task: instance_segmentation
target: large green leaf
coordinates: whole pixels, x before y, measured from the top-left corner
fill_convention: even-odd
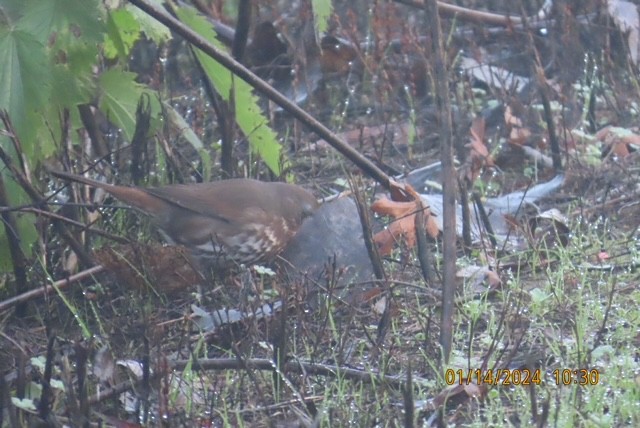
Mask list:
[[[141,30],[147,38],[159,44],[170,39],[171,37],[171,32],[167,27],[138,8],[128,4],[126,8],[134,17],[140,26]]]
[[[135,129],[136,110],[139,99],[144,90],[143,86],[135,81],[135,73],[124,71],[120,69],[112,69],[104,71],[99,79],[98,87],[100,92],[99,101],[100,109],[108,116],[109,120],[120,126],[129,140],[132,137]]]
[[[218,62],[211,58],[200,50],[196,50],[196,56],[216,90],[224,100],[229,101],[234,97],[236,120],[240,129],[246,136],[254,153],[258,154],[269,168],[278,176],[281,171],[281,165],[287,165],[286,161],[282,163],[281,146],[277,139],[277,135],[268,125],[268,121],[258,104],[258,100],[252,92],[252,88],[244,81],[236,77],[227,69]],[[210,23],[192,8],[188,7],[176,8],[176,13],[182,21],[221,50],[224,49]]]
[[[100,22],[96,13],[98,2],[94,0],[59,0],[49,1],[29,0],[21,3],[11,0],[1,5],[6,19],[0,19],[0,105],[0,109],[6,109],[21,143],[21,155],[31,167],[55,151],[55,144],[51,137],[59,130],[62,109],[70,110],[74,124],[75,105],[88,100],[90,96],[87,83],[90,79],[91,65],[96,63],[97,46],[94,42],[102,39]],[[15,213],[18,233],[22,249],[27,256],[31,255],[30,248],[37,238],[35,218],[32,214]],[[19,206],[31,203],[30,199],[13,179],[7,170],[2,168],[3,180],[11,206]],[[12,268],[4,227],[0,231],[0,272]],[[17,161],[16,153],[8,137],[0,135],[0,146]],[[75,63],[75,70],[69,67]]]
[[[121,128],[129,142],[134,134],[136,122],[136,111],[138,102],[141,95],[145,92],[146,88],[135,81],[136,74],[118,69],[113,69],[103,72],[99,79],[100,101],[100,108],[108,116],[109,120]],[[154,112],[159,111],[157,100],[152,95],[150,98],[155,105]]]
[[[6,108],[21,139],[25,157],[32,164],[52,152],[51,129],[58,129],[59,119],[53,124],[50,119],[60,117],[60,109],[66,108],[72,111],[78,103],[87,102],[90,98],[92,67],[96,64],[98,48],[86,35],[78,34],[79,19],[86,30],[85,21],[93,22],[92,32],[98,34],[100,28],[95,1],[82,2],[81,6],[70,0],[46,2],[29,0],[24,3],[21,10],[13,9],[13,20],[0,29],[0,61],[4,66],[0,68],[0,108]],[[62,7],[79,6],[69,11],[65,18]],[[51,32],[55,32],[55,38],[49,38]],[[49,138],[35,138],[39,135]],[[43,115],[48,121],[42,121]]]
[[[97,43],[102,41],[104,32],[104,24],[99,0],[26,0],[24,8],[24,14],[19,23],[20,27],[34,35],[43,43],[47,41],[52,32],[72,29],[76,36],[89,43]]]
[[[109,37],[105,40],[104,49],[104,53],[107,58],[114,58],[118,55],[123,64],[127,63],[130,51],[136,41],[139,39],[141,28],[138,22],[128,9],[123,9],[114,10],[109,12],[107,22],[107,33]]]
[[[0,108],[7,110],[14,123],[15,128],[19,131],[23,128],[27,111],[32,111],[42,106],[47,98],[50,91],[50,68],[44,45],[30,34],[21,30],[4,28],[0,30],[0,88]]]
[[[84,75],[77,72],[73,72],[67,64],[55,64],[52,69],[52,79],[55,81],[48,104],[34,123],[48,125],[36,127],[37,131],[36,139],[40,144],[38,156],[31,159],[36,160],[54,154],[57,147],[52,140],[51,130],[61,130],[65,125],[70,127],[69,137],[74,144],[79,142],[78,130],[84,127],[79,114],[78,105],[91,103],[95,92],[95,83],[89,72]],[[68,112],[68,119],[62,113]],[[62,123],[67,119],[70,123]]]
[[[108,37],[105,41],[104,48],[105,57],[112,58],[119,56],[123,63],[127,62],[131,49],[142,33],[149,39],[159,44],[171,38],[171,34],[168,28],[138,8],[131,5],[127,5],[123,8],[109,11],[107,21],[107,29]]]

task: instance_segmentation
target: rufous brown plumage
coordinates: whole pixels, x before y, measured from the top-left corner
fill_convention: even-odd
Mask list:
[[[263,182],[251,179],[232,179],[213,182],[145,188],[113,185],[65,172],[51,171],[53,176],[103,189],[119,200],[148,214],[170,243],[180,244],[188,248],[197,259],[214,266],[227,266],[231,264],[246,264],[269,261],[281,251],[295,234],[305,218],[313,214],[318,205],[313,195],[300,186],[276,182]]]

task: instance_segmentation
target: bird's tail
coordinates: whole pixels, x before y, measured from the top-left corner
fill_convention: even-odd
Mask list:
[[[95,187],[102,188],[106,190],[110,190],[113,186],[111,184],[92,179],[79,175],[62,171],[50,170],[49,169],[49,173],[53,176],[60,179],[67,180],[84,184]]]

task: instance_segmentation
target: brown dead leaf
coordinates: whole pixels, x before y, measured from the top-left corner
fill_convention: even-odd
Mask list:
[[[516,145],[522,145],[533,135],[530,129],[524,127],[522,119],[515,115],[513,110],[509,105],[505,109],[504,118],[505,124],[509,130],[509,143]]]
[[[622,159],[640,148],[640,136],[629,129],[618,127],[609,126],[602,129],[595,134],[595,139],[604,143],[603,152],[603,157],[612,154]]]
[[[484,142],[485,136],[485,122],[484,118],[475,118],[470,129],[471,137],[471,141],[469,145],[471,149],[472,158],[485,166],[494,166],[493,160]]]
[[[351,70],[353,63],[357,58],[357,51],[348,41],[339,39],[329,35],[322,38],[321,43],[320,62],[323,73],[338,74],[348,73]]]
[[[413,248],[416,244],[415,214],[419,209],[424,209],[425,227],[426,232],[431,238],[435,238],[439,235],[439,230],[436,222],[428,207],[423,206],[422,201],[420,197],[411,186],[406,185],[404,189],[410,196],[414,197],[414,201],[402,202],[392,201],[386,198],[379,199],[372,204],[372,210],[376,213],[382,215],[390,216],[395,219],[386,229],[376,234],[373,239],[378,246],[381,255],[390,255],[395,243],[403,236],[406,243],[409,248]]]
[[[381,287],[373,287],[372,289],[366,290],[359,294],[359,302],[357,303],[365,303],[372,302],[373,300],[384,294],[384,289]]]
[[[483,399],[489,390],[486,384],[476,384],[471,381],[467,383],[466,379],[455,380],[458,382],[446,388],[433,398],[430,406],[433,411],[447,404],[448,407],[455,407],[467,402],[470,398]]]
[[[509,143],[516,145],[522,145],[532,136],[532,132],[529,129],[516,127],[512,127],[509,133]]]
[[[523,123],[521,119],[515,115],[511,107],[512,106],[506,106],[504,114],[504,119],[505,123],[507,126],[518,127],[522,127]]]
[[[397,182],[391,178],[389,185],[389,190],[391,197],[393,201],[403,202],[415,200],[416,191],[409,185],[404,183]]]
[[[484,266],[467,266],[456,271],[456,277],[465,279],[470,286],[470,289],[480,292],[488,290],[496,290],[500,288],[502,283],[501,279],[497,273]]]
[[[477,178],[484,167],[491,167],[495,165],[493,160],[484,142],[485,134],[485,120],[480,117],[476,117],[473,121],[470,131],[470,142],[466,145],[470,150],[470,152],[465,163],[462,168],[465,177],[469,182],[473,182]]]

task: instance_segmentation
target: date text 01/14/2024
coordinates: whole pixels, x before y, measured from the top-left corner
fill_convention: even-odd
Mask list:
[[[459,370],[448,369],[445,373],[445,382],[449,385],[462,384],[479,384],[508,386],[515,385],[538,385],[542,383],[542,373],[540,369],[531,370],[527,369],[509,370],[511,369],[479,369]],[[551,372],[551,379],[557,385],[578,385],[585,386],[598,384],[600,380],[600,372],[596,369],[556,369]]]

